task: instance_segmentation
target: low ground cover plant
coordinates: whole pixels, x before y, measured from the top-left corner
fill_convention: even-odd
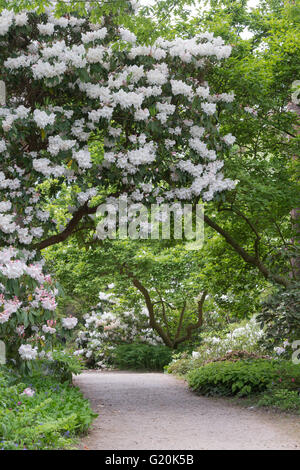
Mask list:
[[[228,361],[211,363],[191,371],[187,375],[187,379],[190,387],[195,391],[201,394],[210,395],[230,395],[247,396],[271,389],[285,389],[293,391],[298,391],[300,384],[300,367],[288,361],[280,361],[263,359],[257,360],[243,360],[235,362]]]
[[[277,390],[272,390],[268,393],[263,394],[259,400],[257,405],[264,407],[271,407],[279,409],[283,411],[292,411],[300,413],[300,401],[299,392],[285,389],[279,389]]]
[[[74,447],[77,436],[87,431],[95,415],[91,409],[89,402],[85,399],[79,389],[68,382],[60,383],[53,377],[37,375],[22,377],[17,373],[2,367],[0,371],[0,450],[30,450],[65,449]]]

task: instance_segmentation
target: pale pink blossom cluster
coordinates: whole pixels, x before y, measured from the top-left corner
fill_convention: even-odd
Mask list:
[[[36,347],[33,348],[31,345],[27,344],[24,344],[20,346],[19,351],[20,357],[24,360],[29,361],[37,358],[38,352]]]
[[[43,308],[47,310],[53,311],[56,309],[57,305],[55,298],[55,295],[42,286],[41,287],[37,287],[34,293],[34,302],[40,302],[40,303],[42,307]]]
[[[24,390],[21,395],[25,395],[29,397],[33,397],[35,395],[35,391],[32,388],[28,387],[25,389]]]

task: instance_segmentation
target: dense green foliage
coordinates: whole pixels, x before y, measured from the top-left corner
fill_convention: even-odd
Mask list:
[[[189,372],[187,378],[190,387],[195,391],[201,394],[210,395],[232,395],[245,396],[268,390],[271,386],[286,389],[293,391],[298,391],[300,384],[300,367],[288,361],[273,361],[260,359],[262,360],[229,362],[229,361],[211,363]]]
[[[158,345],[148,345],[136,343],[129,345],[120,345],[116,347],[114,354],[114,362],[117,367],[121,369],[151,370],[161,370],[170,362],[172,353],[167,347]]]
[[[265,393],[259,400],[257,405],[267,407],[271,407],[285,411],[291,411],[300,413],[300,401],[299,392],[286,389],[279,389],[277,390],[272,390],[268,393]]]
[[[95,415],[92,411],[88,402],[77,388],[68,383],[59,383],[55,378],[39,376],[21,377],[7,370],[2,369],[0,373],[0,432],[1,448],[5,450],[15,450],[60,449],[74,447],[75,443],[75,437],[87,431]],[[28,387],[35,392],[33,396],[28,396],[22,393]]]
[[[285,411],[300,411],[300,366],[297,361],[293,362],[291,358],[292,351],[289,342],[281,342],[281,347],[274,347],[274,341],[270,343],[269,338],[269,330],[262,331],[258,327],[257,321],[253,318],[248,322],[242,322],[228,327],[217,333],[201,333],[200,338],[200,344],[193,353],[186,352],[174,354],[171,362],[166,368],[167,372],[186,379],[189,385],[195,392],[205,395],[248,397],[253,405],[272,407]],[[292,357],[297,356],[297,351]]]
[[[283,338],[289,338],[290,341],[297,340],[300,338],[300,291],[298,283],[294,283],[288,290],[282,289],[267,298],[263,303],[261,312],[258,317],[259,321],[261,322],[262,326],[266,327],[266,334],[264,338],[265,345],[270,349]]]
[[[83,368],[83,365],[79,359],[73,355],[68,351],[57,350],[52,352],[52,360],[50,361],[46,359],[38,361],[37,364],[33,364],[36,368],[36,373],[49,376],[62,383],[67,382],[71,383],[72,381],[73,375],[77,375],[80,374]]]
[[[179,377],[183,377],[190,371],[201,367],[206,364],[213,363],[221,361],[229,361],[236,362],[241,360],[258,359],[264,359],[269,357],[261,354],[248,352],[244,350],[234,350],[229,352],[228,352],[222,356],[221,355],[216,359],[209,359],[205,361],[201,358],[194,358],[185,352],[177,355],[173,355],[173,359],[171,362],[165,369],[167,373],[173,374]]]

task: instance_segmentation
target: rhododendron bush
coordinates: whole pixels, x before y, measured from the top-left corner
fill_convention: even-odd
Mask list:
[[[19,350],[23,359],[35,358],[34,345],[30,351],[27,339],[40,332],[50,337],[54,333],[55,291],[54,284],[44,270],[40,249],[64,240],[74,229],[81,219],[96,212],[96,201],[106,193],[106,201],[115,206],[119,195],[131,202],[192,202],[213,199],[216,194],[234,187],[235,183],[223,177],[221,156],[236,140],[231,134],[223,135],[221,124],[222,110],[230,107],[234,97],[229,91],[215,95],[205,80],[206,70],[229,56],[232,49],[219,38],[207,32],[190,39],[158,40],[151,46],[138,44],[134,34],[114,24],[110,15],[96,24],[91,22],[88,16],[80,17],[77,13],[57,18],[49,7],[42,15],[34,11],[15,13],[5,10],[0,13],[0,49],[1,77],[5,84],[6,96],[0,109],[0,268],[1,295],[0,300],[0,337],[10,335],[11,342],[20,347],[22,342],[28,348]],[[65,226],[59,228],[48,210],[50,202],[57,197],[63,185],[69,189],[71,204],[65,208]],[[96,141],[100,151],[91,155],[91,143]],[[75,326],[75,322],[65,321],[62,326],[67,329]],[[46,181],[50,184],[48,194],[40,190]]]
[[[57,289],[50,275],[45,275],[42,270],[44,266],[42,262],[31,263],[27,252],[10,247],[1,250],[0,278],[1,282],[0,304],[2,308],[0,315],[1,337],[6,343],[7,359],[21,359],[27,361],[44,358],[48,350],[47,357],[51,359],[51,350],[57,333],[67,336],[69,331],[76,326],[78,320],[74,317],[64,318],[60,321],[54,319],[55,312],[57,305],[56,301]],[[18,350],[18,358],[14,357]]]
[[[134,309],[124,311],[120,306],[117,298],[111,293],[99,292],[100,303],[89,313],[84,316],[84,328],[79,331],[76,339],[76,343],[78,348],[73,354],[81,358],[90,366],[98,368],[103,368],[112,367],[114,363],[114,355],[115,347],[121,344],[130,344],[137,342],[152,345],[158,345],[162,344],[162,340],[149,325],[149,320],[147,310],[138,306]]]
[[[200,367],[209,362],[229,360],[229,361],[264,356],[266,353],[263,343],[264,337],[264,332],[254,315],[249,321],[238,324],[233,324],[229,326],[229,330],[219,331],[218,334],[204,333],[201,336],[201,343],[190,355],[186,351],[173,356],[173,360],[168,367],[168,373],[184,374],[189,370]]]
[[[24,360],[36,359],[38,352],[38,346],[49,344],[51,336],[57,332],[54,327],[53,312],[56,308],[56,303],[55,296],[57,291],[50,276],[43,274],[41,263],[31,263],[29,253],[23,252],[11,247],[2,249],[0,263],[0,299],[1,311],[0,315],[1,335],[6,344],[8,357],[10,357],[18,347],[20,356]],[[21,344],[27,341],[31,344]]]

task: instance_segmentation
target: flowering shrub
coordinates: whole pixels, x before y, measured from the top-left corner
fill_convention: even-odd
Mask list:
[[[204,335],[200,347],[191,354],[185,352],[174,355],[172,361],[166,369],[170,373],[183,376],[187,379],[190,387],[198,393],[208,395],[224,395],[251,396],[258,406],[272,406],[284,410],[300,410],[299,388],[300,384],[300,370],[298,365],[284,359],[287,350],[289,350],[290,344],[286,342],[272,350],[273,357],[264,354],[263,340],[265,333],[253,317],[249,322],[232,328],[230,332],[219,336]]]
[[[259,340],[263,337],[264,333],[260,326],[256,321],[254,317],[244,325],[233,329],[223,337],[213,336],[204,336],[202,340],[201,345],[193,354],[193,358],[200,358],[204,360],[215,358],[225,354],[234,350],[245,350],[249,352],[256,352],[260,350],[258,344]]]
[[[0,249],[0,273],[3,293],[0,302],[0,328],[4,335],[20,346],[32,337],[32,329],[41,326],[45,334],[54,335],[55,292],[49,278],[43,274],[40,250],[60,240],[56,222],[47,208],[64,184],[69,189],[71,203],[65,209],[65,225],[59,229],[67,235],[83,217],[96,211],[93,199],[117,182],[119,195],[133,202],[191,201],[197,196],[209,201],[218,193],[235,187],[235,182],[223,177],[221,156],[229,150],[235,139],[231,134],[222,135],[222,109],[233,107],[234,95],[229,91],[215,94],[205,81],[205,71],[229,56],[232,48],[210,33],[202,33],[191,39],[158,40],[151,46],[139,45],[134,34],[113,24],[112,17],[103,18],[98,24],[92,23],[88,15],[81,17],[76,13],[57,18],[51,5],[40,14],[33,10],[16,13],[4,9],[0,15],[0,57],[1,73],[6,86],[6,104],[0,108],[0,242],[4,249]],[[21,349],[21,357],[34,359],[36,349]],[[97,154],[92,156],[89,145],[91,136],[99,144]],[[68,329],[75,324],[75,320],[65,320],[62,325]],[[51,189],[46,193],[40,190],[47,180]],[[112,207],[116,204],[115,196],[106,198]]]
[[[136,342],[143,343],[149,345],[157,345],[162,344],[161,338],[156,335],[152,329],[148,327],[148,317],[145,311],[137,313],[133,311],[126,311],[117,314],[113,311],[115,300],[112,294],[108,294],[100,292],[99,297],[101,301],[98,305],[96,310],[84,316],[85,324],[84,330],[79,331],[76,341],[78,349],[73,353],[83,358],[89,366],[100,368],[104,368],[114,365],[115,348],[121,344],[130,344]]]
[[[221,358],[227,354],[236,351],[244,351],[250,353],[263,353],[263,348],[258,342],[264,337],[264,332],[254,318],[253,318],[242,326],[232,328],[231,331],[221,336],[212,336],[211,334],[201,335],[201,343],[200,347],[193,351],[191,357],[187,353],[183,353],[175,355],[173,360],[168,368],[169,372],[176,372],[185,373],[190,369],[197,365],[198,366],[202,365],[207,362]]]
[[[35,359],[37,355],[37,347],[30,344],[24,344],[28,341],[34,345],[41,344],[41,337],[45,334],[48,338],[57,331],[54,327],[53,312],[56,308],[56,302],[55,298],[57,290],[50,276],[42,274],[42,263],[30,263],[28,253],[24,252],[20,252],[11,247],[1,251],[0,264],[0,288],[2,292],[0,296],[0,339],[4,340],[7,348],[8,358],[12,358],[16,359],[16,352],[19,348],[19,355],[24,360],[28,360]],[[48,342],[44,335],[42,341]]]
[[[76,326],[78,320],[74,317],[68,318],[63,318],[61,322],[54,319],[54,313],[57,304],[55,298],[57,291],[53,281],[49,275],[44,275],[42,269],[42,263],[29,264],[25,254],[11,247],[2,251],[2,257],[0,267],[0,278],[1,284],[0,305],[2,309],[0,316],[0,339],[4,341],[6,345],[7,360],[13,360],[15,364],[20,359],[24,361],[30,361],[45,357],[45,351],[51,350],[56,339],[57,333],[66,335],[68,331]]]

